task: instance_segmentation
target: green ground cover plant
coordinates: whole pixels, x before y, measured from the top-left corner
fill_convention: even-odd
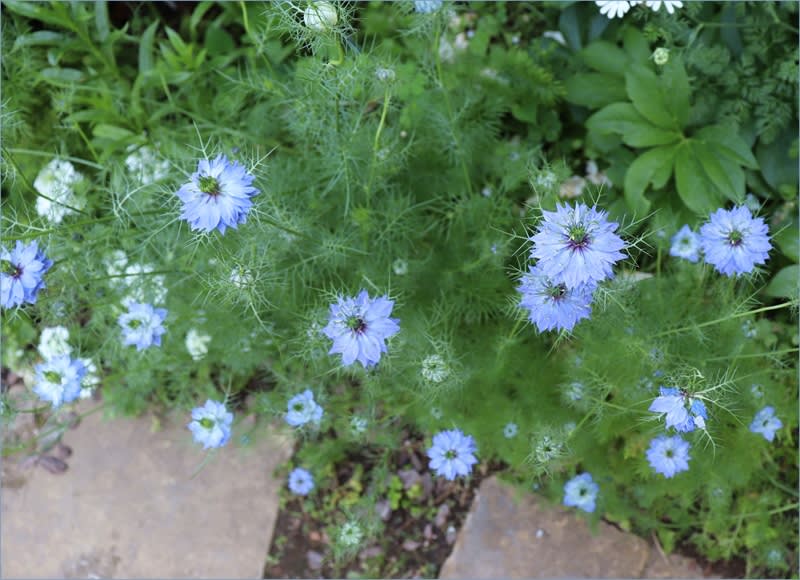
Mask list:
[[[469,476],[478,462],[501,465],[503,477],[532,492],[659,540],[666,550],[689,544],[710,560],[743,559],[748,577],[797,575],[798,332],[797,3],[788,2],[611,2],[361,2],[35,3],[7,0],[2,4],[2,366],[20,375],[39,412],[59,415],[95,392],[111,416],[175,409],[186,412],[188,433],[214,455],[255,435],[236,430],[246,400],[258,416],[287,423],[302,442],[287,474],[287,494],[304,496],[337,489],[334,465],[366,448],[377,466],[398,450],[408,429],[425,437],[428,468],[446,480]],[[381,497],[409,509],[431,509],[376,467],[324,508],[337,532],[333,558],[344,562],[385,524],[370,509]],[[22,409],[3,392],[4,423]],[[6,445],[5,457],[26,448]]]

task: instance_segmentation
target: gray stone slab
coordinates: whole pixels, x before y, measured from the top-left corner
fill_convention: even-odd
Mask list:
[[[492,579],[511,578],[639,578],[644,570],[650,551],[647,543],[637,536],[625,533],[601,521],[597,535],[592,534],[586,522],[571,511],[547,506],[532,494],[518,499],[514,488],[501,482],[495,477],[489,477],[482,482],[470,513],[457,539],[453,552],[442,567],[440,578],[451,580],[474,578]]]
[[[2,491],[2,509],[0,563],[3,578],[261,578],[278,509],[278,491],[285,482],[272,476],[273,470],[290,456],[292,444],[288,436],[264,425],[246,448],[236,446],[236,436],[248,426],[235,424],[234,437],[192,478],[205,456],[201,446],[194,443],[186,427],[187,417],[175,417],[162,423],[158,430],[153,417],[105,419],[98,413],[85,418],[77,428],[66,433],[62,441],[73,449],[67,472],[56,476],[40,468],[28,470]],[[81,402],[83,410],[97,403]]]

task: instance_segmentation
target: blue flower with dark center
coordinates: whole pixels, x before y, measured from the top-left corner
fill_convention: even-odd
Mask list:
[[[82,387],[81,383],[87,372],[85,365],[80,359],[72,359],[69,355],[61,355],[36,365],[35,369],[36,375],[36,380],[33,390],[41,399],[51,402],[54,408],[64,403],[72,402],[79,397]]]
[[[705,405],[701,400],[691,397],[676,388],[659,387],[660,396],[654,399],[649,408],[653,412],[665,414],[667,428],[673,427],[680,432],[690,432],[697,428],[704,429],[707,418],[707,413]]]
[[[782,427],[782,422],[776,417],[772,406],[766,406],[756,414],[749,428],[751,432],[761,434],[767,441],[772,442],[775,436],[775,432]]]
[[[187,426],[192,433],[196,442],[203,444],[204,449],[220,447],[226,444],[230,438],[233,414],[228,412],[224,404],[210,399],[203,406],[193,409],[191,414],[192,420]]]
[[[288,486],[292,493],[305,496],[314,488],[314,479],[310,472],[297,466],[289,475],[288,480]]]
[[[322,407],[314,401],[312,390],[307,389],[302,393],[294,396],[288,402],[288,409],[285,418],[287,423],[294,427],[303,425],[309,422],[320,423],[323,412]]]
[[[554,329],[571,331],[577,322],[591,316],[591,305],[594,287],[587,284],[582,284],[570,289],[563,283],[557,283],[543,273],[543,269],[538,265],[529,267],[529,272],[523,274],[517,289],[522,295],[519,305],[528,310],[530,320],[537,328],[539,332],[543,332]]]
[[[593,480],[591,474],[587,473],[583,473],[568,481],[564,487],[564,496],[563,505],[570,507],[576,507],[590,513],[594,512],[596,505],[596,499],[599,491],[599,487]]]
[[[255,178],[237,161],[230,163],[225,155],[219,155],[213,160],[203,159],[199,161],[198,170],[190,176],[190,180],[177,191],[177,195],[183,203],[182,218],[188,221],[192,230],[200,230],[204,232],[210,232],[216,229],[223,235],[228,227],[236,229],[239,224],[245,223],[247,215],[252,206],[251,198],[261,192],[251,185]]]
[[[449,480],[454,480],[456,476],[467,476],[478,461],[474,454],[477,450],[473,437],[464,435],[459,429],[440,431],[433,437],[432,446],[427,452],[430,462],[430,467],[437,475],[441,475]]]
[[[4,246],[0,248],[0,305],[4,308],[13,308],[25,303],[35,303],[39,291],[45,286],[43,278],[45,274],[53,264],[38,247],[38,242],[34,241],[27,245],[18,240],[14,248],[11,252]]]
[[[122,328],[124,346],[134,345],[140,351],[153,345],[161,346],[161,336],[167,331],[162,324],[166,318],[167,310],[162,308],[155,308],[149,304],[132,302],[128,304],[129,311],[119,316],[118,323]]]
[[[699,260],[700,244],[700,238],[698,234],[691,230],[688,225],[684,225],[671,239],[670,256],[682,258],[695,263]]]
[[[330,306],[330,316],[328,325],[321,331],[334,342],[328,354],[342,353],[342,365],[348,366],[358,361],[366,368],[378,363],[383,353],[387,352],[386,340],[400,331],[399,320],[389,317],[395,302],[384,296],[372,300],[364,289],[356,298],[339,298],[337,303]]]
[[[769,239],[767,226],[762,218],[753,218],[749,208],[742,206],[730,210],[720,209],[710,215],[709,221],[700,228],[700,241],[705,260],[723,274],[729,276],[752,272],[757,264],[764,264],[772,247]]]
[[[678,473],[689,469],[688,462],[690,458],[689,454],[690,444],[677,435],[669,437],[663,435],[653,439],[646,453],[648,461],[654,470],[668,478],[672,477]]]
[[[543,219],[537,231],[530,239],[533,243],[531,253],[541,271],[545,275],[555,284],[563,283],[568,290],[584,284],[594,285],[612,276],[614,263],[626,257],[619,251],[626,247],[625,242],[615,233],[618,223],[608,221],[606,212],[579,203],[575,208],[559,204],[555,212],[543,211]]]

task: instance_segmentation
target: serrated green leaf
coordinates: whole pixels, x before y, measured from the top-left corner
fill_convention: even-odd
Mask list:
[[[705,178],[703,170],[693,150],[692,141],[687,141],[680,144],[676,151],[675,162],[675,180],[678,193],[685,205],[691,210],[700,215],[707,215],[712,211],[720,207],[722,200],[713,185]]]
[[[702,141],[713,144],[720,153],[730,158],[739,164],[752,169],[758,169],[758,164],[750,148],[747,144],[737,133],[733,128],[725,125],[712,125],[698,130],[693,136],[693,140]]]
[[[689,120],[690,106],[690,88],[688,78],[682,62],[679,56],[675,56],[665,65],[661,76],[662,90],[668,97],[667,104],[675,118],[679,127],[684,128]]]
[[[651,203],[643,195],[656,174],[671,173],[677,145],[657,147],[639,156],[630,166],[625,174],[624,187],[624,194],[628,206],[639,216],[645,215],[649,209]]]
[[[674,115],[670,110],[667,99],[663,91],[658,77],[650,70],[640,65],[634,65],[625,73],[626,89],[627,93],[637,111],[650,122],[661,128],[675,130],[679,130],[681,126]]]
[[[575,104],[592,108],[599,108],[615,102],[624,101],[628,96],[620,77],[601,73],[583,73],[574,75],[565,82],[567,101]]]
[[[598,72],[622,77],[625,73],[630,63],[630,59],[624,51],[612,43],[605,41],[598,41],[589,45],[580,52],[580,57],[586,65]]]

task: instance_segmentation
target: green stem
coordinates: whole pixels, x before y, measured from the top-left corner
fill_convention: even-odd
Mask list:
[[[366,196],[366,202],[367,208],[369,208],[374,177],[380,141],[381,134],[384,127],[391,99],[391,95],[388,88],[386,88],[384,96],[384,101],[381,115],[378,127],[375,134],[373,144],[372,158],[370,166],[368,181],[365,186]]]
[[[84,220],[52,228],[30,232],[16,236],[2,236],[0,239],[4,242],[29,239],[59,232],[60,233],[65,231],[105,222],[112,221],[119,219],[117,215],[108,215],[106,216]],[[146,211],[135,215],[138,217],[152,215],[159,215],[164,213],[162,209]]]
[[[781,309],[793,305],[795,301],[790,301],[777,305],[765,307],[732,315],[698,324],[678,328],[665,331],[650,336],[654,338],[665,336],[699,328],[701,328],[713,325],[730,320],[764,312]]]
[[[719,357],[705,358],[702,360],[709,361],[720,361],[734,359],[754,358],[787,354],[796,353],[800,349],[796,348],[774,351],[741,355],[735,355]]]

